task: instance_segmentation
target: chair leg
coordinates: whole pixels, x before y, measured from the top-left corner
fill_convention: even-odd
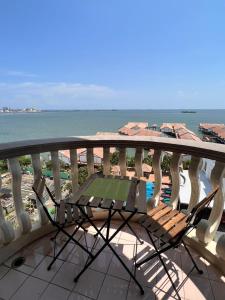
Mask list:
[[[84,232],[88,232],[88,231],[84,226],[80,225],[80,228],[83,229]],[[79,224],[78,223],[78,225],[79,225]]]
[[[56,260],[63,251],[67,245],[71,240],[75,242],[76,245],[78,245],[90,255],[92,256],[92,255],[86,248],[77,241],[74,238],[75,234],[76,234],[80,227],[80,226],[81,225],[77,226],[72,234],[73,235],[70,235],[65,231],[63,227],[58,231],[62,231],[68,238],[68,239],[61,248],[59,252],[58,252],[56,256],[55,255],[55,247],[54,250],[54,257],[52,261],[47,268],[47,270],[50,270],[52,266]]]
[[[183,240],[182,243],[184,246],[186,250],[186,251],[191,259],[194,266],[195,267],[199,274],[203,274],[203,270],[199,269],[199,268],[196,263],[188,248],[184,242]]]
[[[154,254],[149,257],[146,261],[147,261],[154,257],[158,256],[160,261],[163,266],[166,273],[170,281],[177,296],[179,300],[181,299],[181,298],[173,281],[169,273],[165,263],[164,262],[162,256],[161,258],[161,253],[162,253],[171,248],[171,245],[168,246],[163,249],[159,250],[158,249],[153,239],[148,231],[146,230],[149,237],[153,246],[154,246],[155,252]],[[142,265],[145,262],[141,262]],[[137,266],[140,264],[135,265]],[[155,241],[158,242],[158,241],[159,240]]]
[[[58,230],[57,230],[55,235],[49,239],[52,241],[56,239],[60,231]]]
[[[159,258],[164,268],[171,283],[178,298],[179,299],[181,300],[181,298],[173,281],[170,275],[165,263],[164,263],[163,259],[159,253]]]

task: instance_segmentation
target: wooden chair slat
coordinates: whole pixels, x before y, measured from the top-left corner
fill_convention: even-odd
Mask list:
[[[89,202],[89,206],[92,207],[96,208],[97,207],[98,207],[101,202],[102,198],[98,197],[96,197],[91,201]]]
[[[180,213],[178,214],[167,222],[156,231],[154,233],[155,236],[160,237],[165,234],[179,222],[185,218],[186,218],[186,215],[182,213]]]
[[[88,204],[91,197],[90,196],[86,196],[82,195],[78,201],[78,204],[84,206],[86,206]]]
[[[163,240],[167,239],[169,240],[175,238],[182,230],[186,228],[187,224],[186,222],[186,218],[184,219],[180,222],[178,223],[170,230],[163,236]]]
[[[134,211],[136,209],[135,204],[136,197],[136,193],[137,179],[132,179],[130,188],[127,200],[126,206],[126,210],[129,211]]]
[[[153,215],[151,218],[155,221],[159,220],[160,218],[164,216],[172,210],[172,208],[168,206],[165,207]]]
[[[138,219],[139,224],[143,224],[148,217],[148,215],[142,215],[139,219],[139,221]]]
[[[60,204],[57,210],[58,212],[58,219],[60,224],[64,224],[65,222],[65,204],[64,200],[60,200]]]
[[[79,219],[80,217],[79,211],[77,207],[74,205],[73,206],[73,218],[75,221]]]
[[[163,225],[178,214],[180,212],[176,210],[173,210],[171,211],[156,221],[154,221],[152,222],[150,227],[148,227],[148,230],[151,232],[153,232],[159,229]]]
[[[162,203],[164,202],[159,202],[158,206],[152,209],[148,212],[148,216],[151,217],[156,213],[165,207],[166,207],[166,204]]]
[[[148,228],[152,223],[153,222],[152,218],[149,218],[147,217],[142,224],[142,225],[144,228]]]
[[[124,201],[119,200],[115,200],[115,202],[113,206],[113,209],[116,210],[122,210],[124,203]]]
[[[137,208],[139,213],[146,213],[147,211],[146,193],[146,182],[142,180],[141,180],[138,185],[137,188],[136,205]]]
[[[67,217],[67,222],[70,223],[71,223],[73,218],[72,215],[72,209],[71,205],[67,204],[65,204],[66,211]]]
[[[112,199],[104,199],[101,204],[101,208],[107,209],[111,208],[112,204]]]
[[[86,212],[89,218],[93,217],[93,215],[91,207],[87,206],[86,208]]]

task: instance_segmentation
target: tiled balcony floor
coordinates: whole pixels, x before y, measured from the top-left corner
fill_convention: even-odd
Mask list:
[[[45,269],[51,260],[52,252],[52,243],[49,235],[35,242],[19,253],[15,257],[23,255],[26,259],[25,264],[16,269],[10,268],[13,257],[0,266],[0,299],[12,299],[31,300],[35,299],[58,300],[88,300],[92,299],[107,300],[129,300],[170,299],[176,299],[174,292],[162,267],[157,260],[146,265],[141,270],[137,272],[137,277],[144,287],[145,291],[145,295],[141,296],[138,289],[118,261],[112,254],[110,249],[106,248],[100,256],[80,278],[77,283],[72,282],[75,275],[85,263],[86,255],[71,242],[49,272]],[[200,275],[194,270],[189,277],[185,279],[185,284],[179,288],[180,298],[193,300],[198,299],[208,299],[225,300],[225,278],[221,275],[205,260],[194,254],[199,265],[203,269],[204,274]],[[186,253],[182,250],[172,250],[164,257],[166,264],[170,267],[170,271],[176,285],[180,287],[180,284],[186,277],[192,265],[190,260]],[[113,246],[131,270],[133,267],[132,260],[135,242],[135,238],[130,234],[127,228],[113,240]],[[143,257],[147,252],[152,251],[152,247],[144,233],[138,225],[135,225],[136,230],[145,241],[144,245],[138,246],[138,257]],[[93,240],[94,229],[89,226],[87,237],[90,247]],[[57,244],[63,243],[64,237],[59,238]],[[96,247],[97,249],[101,244],[101,239]],[[114,228],[118,224],[114,222]],[[67,229],[71,231],[72,227]]]

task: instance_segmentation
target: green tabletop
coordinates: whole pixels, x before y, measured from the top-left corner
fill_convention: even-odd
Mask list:
[[[129,180],[124,179],[108,178],[96,178],[88,187],[83,193],[83,195],[88,196],[100,197],[101,198],[119,200],[123,201],[127,201],[128,196],[131,183],[131,181]]]

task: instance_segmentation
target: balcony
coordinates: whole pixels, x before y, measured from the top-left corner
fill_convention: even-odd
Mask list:
[[[212,188],[218,185],[222,188],[216,196],[208,219],[200,222],[196,230],[189,235],[186,241],[193,250],[205,272],[201,278],[194,273],[181,288],[180,295],[185,299],[224,299],[225,284],[223,275],[225,271],[225,234],[218,231],[224,207],[224,196],[223,183],[225,164],[225,145],[161,138],[106,136],[91,136],[29,141],[9,143],[0,145],[0,159],[8,159],[12,181],[13,204],[16,212],[16,224],[12,225],[6,218],[2,208],[0,205],[0,217],[1,237],[0,260],[3,264],[0,268],[0,291],[5,294],[0,296],[7,300],[12,296],[17,300],[21,292],[29,298],[31,287],[41,288],[37,292],[45,299],[50,299],[50,295],[63,293],[60,299],[92,299],[107,299],[111,297],[122,299],[166,299],[170,297],[174,298],[173,291],[169,285],[165,275],[157,264],[149,265],[147,269],[138,275],[146,288],[146,296],[141,298],[129,278],[125,278],[122,270],[114,263],[111,253],[107,250],[104,254],[107,264],[101,265],[104,259],[91,268],[88,272],[90,287],[88,293],[82,284],[82,280],[74,287],[72,279],[75,273],[84,262],[83,254],[74,249],[72,244],[68,247],[68,251],[57,264],[53,274],[48,273],[45,269],[46,262],[51,254],[51,245],[49,241],[49,235],[53,230],[39,204],[37,203],[38,213],[33,220],[25,209],[21,190],[23,177],[18,157],[24,155],[31,155],[35,179],[42,173],[42,167],[41,154],[47,152],[51,154],[54,188],[55,195],[57,200],[61,200],[59,150],[70,150],[70,164],[72,188],[74,194],[78,186],[78,176],[77,149],[87,148],[87,167],[89,176],[95,172],[93,149],[103,147],[103,173],[109,175],[111,170],[110,159],[110,147],[116,147],[119,151],[119,165],[121,177],[126,175],[126,148],[135,148],[135,172],[137,177],[142,177],[143,149],[153,149],[152,165],[155,182],[154,194],[149,204],[149,210],[159,202],[163,182],[162,177],[161,162],[165,151],[171,153],[170,171],[172,183],[172,189],[170,204],[173,208],[177,208],[180,192],[180,164],[184,154],[190,156],[191,160],[189,171],[191,193],[187,209],[188,211],[199,201],[200,191],[200,172],[203,160],[207,159],[213,161],[213,167],[210,178]],[[170,269],[175,271],[174,280],[179,284],[188,272],[187,268],[188,264],[185,254],[176,250],[164,259],[174,267]],[[132,265],[131,255],[134,245],[134,238],[126,229],[114,242],[114,246],[128,263]],[[9,270],[10,264],[14,256],[22,255],[26,257],[25,264],[16,270]],[[145,245],[138,247],[139,255],[143,255],[146,247],[150,252],[152,247],[142,230],[136,225],[139,233],[145,241]],[[95,222],[101,222],[105,216],[103,212],[95,211]],[[93,229],[89,228],[89,239],[92,240]],[[196,291],[194,295],[190,295],[190,290]],[[67,270],[69,277],[63,278]],[[116,217],[114,225],[117,226]]]

